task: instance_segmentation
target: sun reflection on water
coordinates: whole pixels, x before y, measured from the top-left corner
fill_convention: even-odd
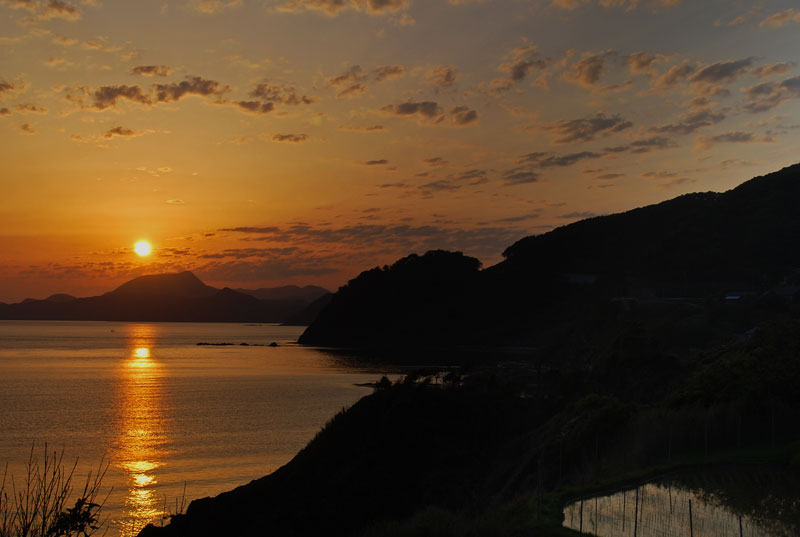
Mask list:
[[[158,326],[141,324],[128,326],[129,351],[120,370],[118,404],[120,424],[120,431],[114,456],[115,464],[125,475],[128,488],[121,517],[116,522],[122,537],[135,536],[147,523],[159,520],[163,513],[159,496],[154,488],[158,483],[157,471],[164,463],[167,434],[166,421],[162,400],[164,393],[162,364],[158,361],[154,348]]]

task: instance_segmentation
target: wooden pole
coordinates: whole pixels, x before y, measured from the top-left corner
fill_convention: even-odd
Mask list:
[[[581,499],[580,508],[580,516],[579,529],[579,533],[582,534],[583,524],[583,509],[584,501],[585,500]]]
[[[634,537],[637,537],[638,527],[638,516],[639,494],[639,490],[637,486],[636,491],[635,505],[634,522]]]
[[[692,517],[693,519],[692,510],[692,502],[690,498],[689,501],[689,513],[690,533],[690,537],[693,537],[693,522]]]
[[[639,516],[643,521],[643,515],[645,503],[646,496],[645,491],[646,493],[646,486],[641,489],[641,496],[639,502],[640,505],[639,510]]]
[[[623,491],[623,511],[622,528],[623,533],[625,529],[626,508],[626,491]]]
[[[668,489],[669,496],[670,514],[673,514],[673,506],[671,492],[671,484],[670,482]]]

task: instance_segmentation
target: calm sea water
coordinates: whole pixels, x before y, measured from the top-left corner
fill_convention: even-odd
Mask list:
[[[112,490],[103,510],[109,518],[111,536],[134,536],[147,522],[155,521],[186,492],[186,500],[217,494],[269,473],[290,460],[335,413],[371,391],[355,384],[377,380],[383,369],[354,368],[330,353],[293,345],[303,328],[265,325],[169,323],[138,323],[4,321],[0,323],[0,466],[8,461],[9,471],[19,475],[32,447],[41,455],[45,441],[51,449],[64,450],[66,461],[79,457],[78,472],[84,476],[104,458],[110,465],[103,484]],[[197,342],[236,343],[234,347],[197,346]],[[274,340],[280,347],[237,346],[241,343],[268,344]]]

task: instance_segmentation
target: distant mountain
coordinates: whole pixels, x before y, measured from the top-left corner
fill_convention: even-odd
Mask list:
[[[37,320],[89,320],[122,321],[235,322],[257,322],[280,323],[301,313],[308,307],[310,301],[299,299],[282,299],[264,300],[226,288],[219,290],[205,284],[191,272],[186,271],[180,273],[149,275],[138,277],[101,296],[77,298],[64,294],[53,295],[43,300],[28,299],[16,304],[0,304],[0,319]]]
[[[69,294],[57,293],[59,294],[54,294],[48,297],[44,300],[51,302],[68,302],[77,298]],[[30,303],[40,301],[37,299],[27,298],[22,301],[24,303]]]
[[[217,289],[206,285],[190,271],[184,271],[179,273],[148,275],[137,277],[106,294],[122,296],[166,296],[190,298],[207,297],[218,293]]]
[[[800,268],[800,164],[747,182],[728,192],[690,194],[657,204],[614,215],[591,218],[517,241],[504,252],[505,261],[480,271],[477,260],[449,252],[429,252],[423,256],[411,255],[390,266],[366,271],[342,287],[300,338],[301,344],[370,346],[472,344],[574,347],[616,331],[605,323],[631,321],[618,310],[634,301],[639,307],[659,301],[660,309],[672,308],[673,323],[688,313],[684,310],[734,291],[739,295],[758,295],[777,287]],[[577,330],[582,318],[586,324]]]
[[[234,290],[238,292],[250,295],[262,300],[299,300],[310,304],[319,298],[330,293],[327,289],[311,285],[301,287],[293,285],[270,288],[261,288],[253,290],[239,288]]]
[[[57,293],[59,294],[54,294],[45,299],[46,301],[53,302],[69,302],[77,299],[72,295],[61,293]]]

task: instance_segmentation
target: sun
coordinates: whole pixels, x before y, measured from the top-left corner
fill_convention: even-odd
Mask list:
[[[147,256],[151,253],[152,249],[150,243],[146,241],[138,241],[134,246],[134,250],[138,255],[143,257]]]

